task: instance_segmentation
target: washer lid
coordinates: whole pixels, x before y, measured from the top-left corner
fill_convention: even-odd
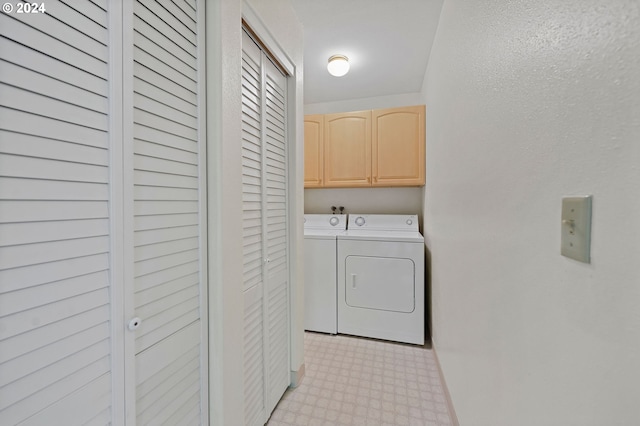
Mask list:
[[[358,229],[354,230],[348,230],[342,234],[338,234],[338,240],[351,240],[374,241],[403,242],[411,242],[424,243],[424,238],[420,233],[416,231],[377,230]]]
[[[324,229],[311,229],[305,228],[304,233],[304,239],[328,239],[335,240],[337,235],[341,235],[346,231],[342,230],[338,230],[332,229],[328,230]]]

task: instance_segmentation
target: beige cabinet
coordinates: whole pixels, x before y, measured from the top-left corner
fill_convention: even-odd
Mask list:
[[[407,107],[305,116],[305,188],[331,187],[420,186],[425,184],[425,105]]]
[[[372,114],[372,186],[419,186],[425,184],[425,105],[419,106],[374,110]]]
[[[304,121],[304,184],[305,188],[311,188],[322,187],[324,183],[324,115],[306,115]]]
[[[324,115],[324,187],[350,187],[371,186],[371,111],[362,111]]]

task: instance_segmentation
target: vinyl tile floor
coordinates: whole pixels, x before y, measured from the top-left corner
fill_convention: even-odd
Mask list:
[[[446,401],[444,388],[433,351],[427,346],[417,346],[349,336],[305,332],[305,362],[306,374],[298,388],[287,390],[269,419],[267,426],[345,425],[442,426],[453,426],[453,421]]]

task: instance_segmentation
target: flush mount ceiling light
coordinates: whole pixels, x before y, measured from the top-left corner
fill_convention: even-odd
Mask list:
[[[328,59],[328,63],[327,68],[329,73],[334,76],[339,77],[344,76],[349,70],[350,66],[347,57],[343,55],[333,55]]]

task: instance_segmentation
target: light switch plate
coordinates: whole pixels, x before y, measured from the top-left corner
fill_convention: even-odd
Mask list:
[[[562,204],[561,231],[561,255],[586,263],[590,263],[590,245],[592,196],[582,196],[580,197],[563,197]]]

